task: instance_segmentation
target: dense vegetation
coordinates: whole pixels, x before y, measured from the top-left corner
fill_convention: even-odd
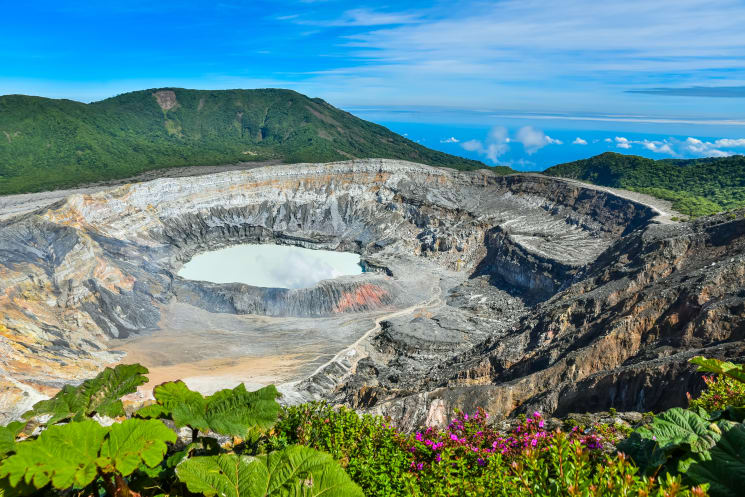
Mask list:
[[[176,166],[211,165],[253,161],[277,160],[285,162],[322,162],[371,157],[404,159],[432,165],[466,169],[487,167],[482,163],[428,149],[381,126],[362,120],[332,106],[320,99],[311,99],[293,91],[276,89],[210,91],[167,89],[175,94],[175,101],[169,101],[167,93],[158,100],[155,90],[132,92],[91,104],[18,95],[0,96],[0,194],[46,190],[77,185],[84,183],[128,177],[147,170]],[[498,169],[504,173],[513,172],[507,167]]]
[[[654,160],[641,157],[608,152],[591,158],[555,166],[546,170],[544,174],[582,180],[599,185],[626,189],[648,194],[674,202],[673,206],[677,211],[690,216],[698,216],[712,214],[745,206],[745,156],[683,160],[666,159],[662,160]]]
[[[417,496],[581,496],[732,497],[740,495],[745,475],[745,368],[739,365],[696,357],[700,370],[714,374],[701,398],[692,401],[690,409],[675,408],[650,418],[633,432],[621,425],[594,424],[582,427],[567,419],[562,427],[550,426],[538,412],[515,421],[510,428],[498,430],[482,409],[470,415],[458,411],[447,429],[428,427],[414,433],[399,432],[385,419],[319,403],[280,408],[273,385],[251,393],[242,385],[204,397],[179,381],[162,384],[154,389],[155,402],[126,414],[121,398],[146,382],[147,370],[138,365],[120,365],[77,387],[67,386],[50,400],[40,402],[19,421],[0,428],[0,497],[33,495],[186,496]]]

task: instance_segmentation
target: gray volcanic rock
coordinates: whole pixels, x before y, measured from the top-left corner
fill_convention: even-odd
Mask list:
[[[438,421],[449,407],[480,404],[499,415],[534,406],[562,413],[583,406],[643,409],[679,401],[688,385],[673,379],[673,372],[695,381],[683,359],[700,349],[723,354],[741,335],[742,236],[738,222],[663,226],[655,225],[656,208],[591,186],[537,175],[498,176],[488,171],[459,172],[392,160],[363,160],[338,163],[276,166],[187,178],[169,178],[74,195],[47,208],[0,222],[0,409],[11,415],[68,381],[86,379],[107,364],[127,359],[117,352],[117,342],[174,330],[172,308],[189,309],[190,326],[225,332],[223,315],[246,317],[230,321],[230,340],[239,340],[241,331],[277,351],[305,341],[317,321],[318,336],[333,336],[334,350],[305,350],[311,370],[282,387],[292,401],[322,397],[385,413],[401,413],[404,425]],[[367,273],[324,281],[308,289],[290,290],[184,280],[176,275],[181,265],[198,253],[240,243],[275,243],[359,253]],[[648,382],[659,381],[662,387],[649,392]],[[173,356],[182,343],[168,344]]]
[[[697,354],[743,362],[745,358],[745,220],[741,211],[733,221],[730,215],[713,217],[689,224],[652,225],[623,237],[574,277],[574,284],[531,310],[509,329],[493,335],[463,352],[409,377],[407,388],[415,394],[403,395],[388,386],[366,394],[375,398],[373,411],[387,413],[408,427],[436,418],[453,407],[484,407],[492,413],[508,416],[537,409],[561,416],[573,411],[597,411],[610,408],[644,411],[657,410],[685,404],[686,393],[699,391],[703,382],[686,361]],[[359,397],[355,389],[366,380],[357,377],[351,387],[339,389],[352,404]],[[370,403],[356,403],[362,407],[372,407]]]

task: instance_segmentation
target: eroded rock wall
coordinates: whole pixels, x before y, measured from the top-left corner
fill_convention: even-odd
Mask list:
[[[574,277],[574,284],[534,308],[507,330],[494,334],[460,354],[409,377],[408,395],[380,385],[375,393],[366,390],[367,399],[373,396],[377,402],[358,405],[400,419],[409,428],[457,407],[486,407],[492,414],[508,416],[537,409],[558,414],[609,409],[647,411],[685,405],[687,391],[696,394],[703,384],[687,361],[696,354],[741,362],[745,361],[745,220],[741,211],[735,215],[716,216],[689,224],[655,225],[625,235]],[[359,397],[350,386],[371,381],[358,378],[339,389],[351,403]]]

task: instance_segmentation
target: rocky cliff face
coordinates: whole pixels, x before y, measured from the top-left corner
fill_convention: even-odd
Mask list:
[[[380,323],[305,379],[290,386],[295,398],[325,397],[379,412],[403,412],[406,424],[434,420],[452,406],[477,403],[504,415],[531,405],[562,412],[582,405],[645,408],[678,401],[688,386],[684,358],[705,346],[715,355],[735,347],[742,331],[742,225],[720,219],[691,225],[654,225],[655,208],[592,187],[536,175],[496,176],[487,171],[457,172],[398,161],[368,160],[339,163],[278,166],[189,178],[163,179],[70,197],[47,208],[0,223],[0,404],[0,411],[13,414],[66,381],[83,379],[122,356],[116,352],[116,341],[168,327],[165,307],[177,301],[216,314],[248,315],[243,325],[304,322],[349,314],[369,317]],[[369,273],[326,281],[306,290],[271,289],[182,280],[175,273],[193,254],[238,243],[280,243],[359,253]],[[293,336],[283,333],[277,348]],[[653,380],[665,388],[648,387]]]
[[[356,405],[393,415],[406,426],[414,426],[423,419],[437,420],[454,407],[484,406],[496,414],[511,415],[536,409],[561,415],[578,411],[597,411],[611,408],[644,411],[662,409],[685,404],[685,394],[701,389],[700,379],[686,361],[697,354],[740,361],[745,358],[745,220],[741,211],[733,221],[729,215],[710,218],[690,224],[652,225],[621,238],[572,278],[572,285],[531,309],[506,329],[443,361],[408,376],[406,392],[363,371],[336,393],[339,397]],[[359,394],[360,388],[366,389],[362,399]]]

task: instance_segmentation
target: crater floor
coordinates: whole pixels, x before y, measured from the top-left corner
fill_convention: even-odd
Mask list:
[[[74,194],[46,207],[0,221],[0,410],[10,417],[66,382],[88,378],[109,363],[139,361],[152,369],[153,383],[181,377],[206,392],[244,381],[252,385],[278,382],[287,402],[323,397],[375,412],[398,413],[403,423],[437,422],[447,409],[476,402],[501,415],[533,405],[556,411],[567,408],[559,398],[587,401],[574,388],[583,381],[612,382],[636,362],[645,365],[620,395],[598,398],[597,406],[615,402],[633,405],[669,401],[643,393],[651,362],[694,347],[691,341],[663,349],[661,323],[691,282],[665,293],[653,287],[693,262],[688,251],[720,243],[711,257],[723,261],[721,281],[707,296],[728,302],[742,286],[741,233],[735,221],[727,240],[708,224],[656,224],[661,211],[654,206],[586,185],[538,175],[497,176],[489,171],[461,172],[390,160],[363,160],[338,163],[274,166],[184,178],[168,178]],[[365,274],[326,280],[309,288],[289,289],[187,280],[177,275],[183,264],[199,253],[244,243],[271,243],[360,254]],[[607,339],[603,333],[620,334],[611,358],[598,359],[590,353]],[[733,324],[727,333],[718,328],[720,345],[741,332],[737,308],[721,311]],[[715,340],[710,329],[696,342],[700,348]],[[646,305],[646,322],[633,307]],[[710,279],[719,274],[712,270],[701,276]],[[691,315],[704,312],[702,303]]]

